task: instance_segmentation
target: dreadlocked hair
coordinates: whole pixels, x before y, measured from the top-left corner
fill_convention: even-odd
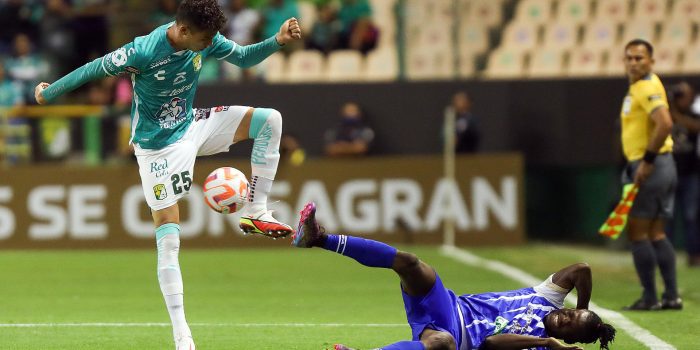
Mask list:
[[[600,350],[609,350],[609,343],[614,341],[616,330],[612,325],[604,323],[600,317],[594,312],[590,310],[591,317],[589,317],[585,333],[579,341],[583,343],[594,343],[600,340]]]
[[[217,0],[184,0],[179,5],[176,16],[176,21],[179,23],[186,23],[192,25],[197,29],[211,33],[216,33],[223,27],[226,22],[226,19],[220,6],[218,5]]]
[[[600,341],[600,350],[609,350],[608,344],[613,342],[616,334],[616,329],[612,325],[603,323],[599,323],[597,327],[598,333],[598,338]]]

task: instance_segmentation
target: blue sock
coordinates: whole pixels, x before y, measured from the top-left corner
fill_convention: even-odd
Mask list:
[[[394,343],[380,348],[377,350],[425,350],[425,348],[421,341],[402,341],[400,342]]]
[[[391,268],[397,251],[395,248],[381,242],[352,236],[328,234],[324,245],[324,249],[332,251],[351,258],[366,266],[373,267]]]

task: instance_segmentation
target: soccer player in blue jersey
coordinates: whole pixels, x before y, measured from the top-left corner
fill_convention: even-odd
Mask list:
[[[392,269],[400,276],[402,293],[408,322],[412,330],[413,340],[399,342],[379,348],[379,350],[445,350],[542,349],[582,349],[572,343],[590,343],[600,340],[600,349],[608,349],[608,344],[614,340],[615,330],[611,325],[603,323],[598,315],[588,309],[593,284],[589,265],[581,263],[569,266],[551,275],[542,283],[534,287],[510,291],[456,296],[453,292],[445,287],[434,269],[410,253],[399,251],[395,248],[377,241],[343,235],[325,234],[315,219],[316,204],[310,203],[302,209],[300,222],[291,244],[303,248],[320,247],[352,258],[366,266]],[[578,297],[576,309],[564,308],[564,298],[575,287]],[[343,345],[335,345],[335,350],[353,350]],[[568,345],[556,339],[563,339]]]
[[[177,349],[193,350],[195,346],[185,317],[183,299],[183,285],[178,261],[180,222],[177,201],[191,189],[195,157],[227,151],[232,144],[249,138],[254,140],[251,158],[252,173],[249,202],[242,211],[240,226],[245,231],[273,237],[285,236],[293,232],[291,227],[276,220],[267,209],[267,199],[277,170],[282,122],[281,114],[273,109],[232,106],[198,109],[193,109],[192,105],[203,60],[210,56],[245,68],[257,64],[289,42],[302,39],[300,27],[296,18],[290,18],[282,24],[277,34],[257,44],[241,46],[222,36],[219,32],[226,20],[216,0],[184,0],[180,4],[174,21],[157,28],[148,35],[136,38],[122,47],[75,70],[52,84],[42,83],[35,88],[35,96],[38,103],[45,104],[91,80],[124,73],[131,74],[134,93],[131,140],[134,146],[144,193],[154,219],[158,256],[158,279],[171,319]]]

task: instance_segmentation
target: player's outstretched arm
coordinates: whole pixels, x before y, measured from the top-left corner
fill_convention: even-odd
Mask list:
[[[592,276],[590,266],[585,263],[578,263],[566,267],[555,273],[552,278],[552,282],[561,287],[570,291],[575,288],[577,292],[577,309],[588,309],[592,291]]]
[[[215,39],[215,50],[219,51],[223,49],[228,45],[234,45],[230,52],[218,59],[224,59],[228,62],[243,68],[247,68],[256,65],[277,51],[283,46],[296,40],[300,40],[302,35],[297,18],[290,18],[281,25],[279,33],[259,43],[243,46],[238,45],[217,35]],[[217,45],[216,41],[220,41],[220,45]],[[221,42],[224,40],[228,42]]]
[[[517,350],[535,347],[547,347],[553,350],[583,350],[580,346],[565,344],[554,338],[543,338],[526,335],[512,334],[499,334],[488,337],[483,341],[478,350]]]
[[[140,63],[137,60],[137,53],[134,48],[134,43],[132,42],[102,57],[96,59],[78,68],[51,84],[43,82],[38,85],[35,89],[35,98],[39,104],[50,103],[58,97],[77,88],[90,81],[110,76],[116,75],[130,68],[135,71]]]

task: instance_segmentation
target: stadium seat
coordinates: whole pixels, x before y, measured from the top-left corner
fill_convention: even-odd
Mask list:
[[[569,62],[567,70],[567,75],[573,77],[579,77],[601,75],[604,73],[602,63],[603,53],[599,50],[587,48],[576,48],[571,50],[569,56]]]
[[[614,76],[621,77],[625,75],[624,56],[623,48],[615,47],[614,48],[610,48],[605,51],[605,57],[604,74],[610,76]]]
[[[324,77],[323,73],[325,69],[325,61],[324,57],[320,52],[313,50],[300,50],[292,53],[288,59],[288,65],[287,82],[315,82],[322,81]]]
[[[303,31],[307,33],[310,33],[317,18],[317,11],[316,7],[313,3],[309,2],[302,1],[298,1],[297,4],[300,18],[299,21]]]
[[[635,5],[634,13],[632,17],[632,21],[658,22],[662,21],[667,15],[667,0],[636,0]]]
[[[286,78],[286,74],[287,70],[286,65],[286,59],[283,53],[277,53],[270,56],[260,63],[260,67],[264,74],[264,78],[267,82],[274,83],[284,82]]]
[[[591,12],[591,0],[559,0],[557,14],[556,18],[558,22],[577,24],[581,24],[588,20],[589,20]]]
[[[515,21],[520,21],[535,24],[542,24],[551,19],[552,0],[523,0],[519,2],[518,1],[516,10]]]
[[[665,46],[670,46],[680,48],[685,47],[691,43],[693,30],[693,25],[691,21],[687,19],[674,19],[676,20],[666,21],[662,26],[661,34],[658,42],[661,43]]]
[[[488,35],[488,28],[484,25],[468,23],[461,23],[458,34],[459,50],[461,53],[466,52],[470,52],[471,54],[482,53],[487,49],[489,44]]]
[[[459,58],[459,69],[458,73],[460,78],[473,78],[475,75],[475,62],[474,55],[467,52],[461,52]]]
[[[681,51],[678,47],[662,45],[658,45],[660,46],[654,47],[654,54],[655,62],[653,68],[655,72],[662,74],[674,74],[680,72],[680,51]]]
[[[584,25],[582,46],[594,49],[605,49],[614,46],[618,42],[617,38],[618,26],[614,21],[607,19],[600,19]]]
[[[578,26],[572,22],[559,22],[547,24],[544,29],[544,33],[543,46],[548,48],[559,49],[567,49],[575,46],[578,42]]]
[[[409,51],[407,63],[407,77],[411,80],[439,80],[452,79],[454,76],[454,55],[452,50],[430,50],[421,48],[417,48]]]
[[[651,42],[655,41],[656,32],[655,28],[655,24],[649,21],[638,20],[625,23],[623,26],[622,42],[625,43],[630,40],[637,39],[643,39]]]
[[[691,73],[695,74],[700,73],[700,47],[696,45],[692,45],[694,46],[688,47],[684,50],[683,61],[681,65],[681,69],[682,73],[687,73],[685,74]]]
[[[668,22],[678,20],[683,20],[683,19],[695,21],[697,22],[700,17],[700,2],[697,0],[675,0],[671,12],[670,21],[666,21]]]
[[[503,5],[501,1],[491,0],[472,0],[470,1],[468,17],[465,22],[483,24],[490,27],[500,25],[503,19]]]
[[[360,80],[363,68],[363,56],[359,51],[351,50],[340,50],[336,51],[333,51],[328,55],[326,67],[327,67],[326,76],[328,81],[334,82],[353,81]]]
[[[381,48],[395,46],[397,42],[396,35],[396,18],[394,12],[394,7],[397,0],[372,0],[373,20],[374,24],[379,28],[379,38],[377,46]]]
[[[630,1],[626,0],[606,0],[602,1],[597,1],[597,9],[595,18],[599,20],[605,20],[613,22],[618,24],[623,22],[627,20],[630,14]]]
[[[513,50],[504,48],[500,48],[495,50],[490,54],[484,76],[491,78],[507,78],[522,77],[524,72],[523,66],[524,62],[523,58],[524,54],[521,50]]]
[[[514,21],[514,22],[509,23],[504,32],[501,47],[516,50],[525,51],[533,49],[538,43],[538,30],[537,26],[531,23]]]
[[[437,23],[431,23],[424,26],[420,32],[417,42],[419,46],[439,48],[448,47],[448,48],[453,46],[452,33],[452,27],[439,22]]]
[[[368,81],[392,81],[397,79],[399,71],[398,68],[398,56],[395,48],[388,49],[384,48],[374,50],[368,53],[366,58],[364,74],[364,79]]]
[[[565,72],[564,59],[565,58],[564,51],[556,48],[536,49],[531,55],[529,65],[526,76],[534,78],[550,77],[563,76]]]

